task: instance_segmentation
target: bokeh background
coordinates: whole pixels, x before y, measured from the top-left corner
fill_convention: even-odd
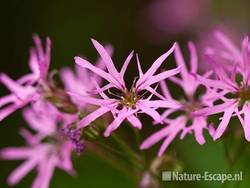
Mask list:
[[[250,31],[250,0],[219,0],[129,0],[124,1],[110,0],[73,0],[69,1],[63,0],[59,1],[53,0],[34,1],[30,0],[13,0],[11,1],[2,1],[0,6],[1,38],[0,51],[1,55],[0,72],[6,72],[14,78],[17,78],[28,71],[27,62],[29,54],[29,49],[32,44],[32,34],[37,33],[43,38],[50,36],[52,40],[52,69],[59,69],[64,66],[72,67],[74,63],[73,59],[74,55],[83,55],[92,60],[96,60],[96,53],[91,44],[90,38],[94,38],[104,43],[110,43],[115,47],[114,59],[118,68],[132,49],[139,53],[143,68],[147,67],[175,41],[180,42],[181,46],[185,47],[187,41],[192,40],[201,45],[212,30],[219,28],[237,38]],[[244,171],[243,182],[224,184],[213,182],[190,182],[166,183],[166,187],[216,187],[239,187],[246,188],[250,186],[250,151],[248,143],[240,138],[234,139],[232,135],[229,143],[242,142],[245,147],[241,150],[234,149],[234,144],[228,144],[226,151],[222,141],[213,142],[207,135],[207,143],[203,146],[199,146],[190,135],[182,141],[176,140],[170,147],[176,150],[176,154],[185,171],[196,173],[206,171],[219,173]],[[116,166],[112,165],[99,157],[87,152],[74,161],[78,176],[73,178],[58,169],[51,183],[52,188],[84,187],[89,188],[132,188],[137,186],[133,180]],[[8,146],[15,146],[25,144],[18,134],[19,126],[26,126],[19,111],[2,122],[0,128],[0,148]],[[0,188],[9,187],[5,182],[8,175],[20,162],[8,161],[0,161]],[[36,172],[29,174],[16,188],[29,188]],[[233,167],[229,166],[227,153],[228,147],[232,154],[239,154],[237,162]],[[132,80],[136,70],[130,69],[128,80]],[[7,92],[1,85],[0,87],[1,96]],[[156,145],[155,151],[160,146]],[[170,59],[169,65],[173,65]]]

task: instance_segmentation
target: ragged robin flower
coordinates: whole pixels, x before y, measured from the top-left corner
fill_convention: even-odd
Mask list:
[[[172,97],[170,92],[167,87],[166,83],[163,80],[160,84],[165,100],[175,103],[179,103],[179,108],[173,109],[168,109],[163,113],[161,117],[164,122],[164,127],[152,135],[143,142],[140,148],[143,149],[147,149],[161,140],[164,140],[162,144],[158,153],[158,156],[162,156],[170,144],[177,136],[180,132],[180,137],[182,140],[187,133],[193,133],[197,142],[200,144],[205,144],[205,139],[203,135],[203,129],[209,129],[211,133],[213,128],[207,125],[207,116],[203,115],[193,115],[193,111],[194,112],[208,105],[205,97],[207,93],[197,96],[198,89],[201,84],[195,78],[193,74],[197,73],[198,69],[198,59],[196,50],[194,44],[190,42],[189,44],[190,58],[190,70],[188,70],[187,65],[184,59],[179,46],[177,44],[174,52],[177,65],[181,66],[180,77],[174,76],[170,78],[178,87],[181,87],[184,93],[185,99],[177,100]],[[171,117],[178,112],[178,117]],[[205,73],[206,78],[210,73]]]
[[[0,73],[0,83],[4,84],[11,93],[7,95],[0,98],[0,121],[6,118],[10,114],[32,102],[38,101],[39,99],[43,98],[52,103],[59,109],[64,112],[72,113],[77,112],[76,106],[72,102],[66,92],[61,89],[56,87],[56,85],[52,79],[52,76],[48,73],[49,69],[51,52],[51,42],[49,38],[46,39],[46,45],[45,49],[43,49],[40,38],[35,34],[33,38],[36,47],[31,49],[30,53],[29,66],[32,72],[23,76],[17,80],[12,79],[4,73]]]
[[[223,115],[216,131],[213,136],[215,140],[221,137],[228,125],[230,121],[233,116],[237,116],[244,130],[245,138],[250,141],[250,92],[250,46],[248,36],[245,36],[242,42],[241,54],[241,60],[235,61],[230,71],[222,65],[217,62],[217,59],[210,55],[208,55],[207,59],[212,66],[214,67],[215,79],[205,78],[197,74],[197,79],[204,85],[211,94],[211,97],[214,102],[213,106],[201,109],[195,114],[211,115],[216,114],[223,113]],[[228,49],[231,49],[230,43],[228,43]]]
[[[137,63],[139,72],[139,76],[138,80],[135,79],[130,89],[128,90],[124,80],[124,76],[130,61],[133,56],[133,50],[126,59],[120,71],[115,68],[113,61],[103,46],[95,40],[92,40],[93,44],[100,55],[108,71],[106,71],[94,66],[86,60],[79,57],[75,57],[75,60],[78,65],[93,72],[106,80],[109,83],[103,86],[99,86],[95,80],[93,81],[96,85],[96,89],[101,98],[97,98],[86,96],[80,96],[77,94],[71,92],[70,95],[81,97],[82,101],[100,107],[83,118],[78,125],[78,130],[85,127],[98,118],[108,112],[112,113],[114,120],[109,124],[104,133],[105,137],[109,136],[112,132],[118,128],[124,120],[128,120],[132,126],[140,129],[143,125],[137,115],[140,113],[144,113],[152,117],[156,121],[160,121],[161,117],[157,110],[159,108],[176,108],[180,105],[164,100],[152,100],[152,95],[156,94],[155,89],[151,86],[167,78],[176,74],[180,71],[180,67],[162,72],[158,74],[155,73],[160,67],[168,56],[173,52],[175,45],[167,52],[158,58],[152,65],[147,72],[143,73],[141,67],[138,56],[137,57]],[[145,96],[145,92],[149,92],[150,96]]]
[[[71,158],[72,153],[74,150],[74,146],[71,141],[66,138],[59,130],[62,127],[76,120],[74,115],[64,114],[58,111],[55,107],[50,104],[45,102],[40,101],[24,110],[24,117],[27,122],[32,130],[35,131],[35,135],[26,129],[21,129],[20,133],[26,141],[26,146],[12,147],[5,148],[0,151],[0,158],[6,160],[24,160],[24,162],[13,171],[9,176],[7,180],[9,185],[15,185],[19,183],[24,176],[34,169],[37,171],[37,175],[31,187],[34,188],[48,188],[52,177],[56,168],[59,168],[67,172],[72,175],[76,174],[75,173],[72,163]]]

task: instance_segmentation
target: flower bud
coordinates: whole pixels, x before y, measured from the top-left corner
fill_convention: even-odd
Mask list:
[[[93,124],[83,129],[82,130],[82,138],[84,138],[84,139],[92,142],[97,140],[99,139],[101,135],[101,131],[99,127],[95,125],[93,125]]]

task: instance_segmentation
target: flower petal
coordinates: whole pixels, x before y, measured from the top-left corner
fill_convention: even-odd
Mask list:
[[[110,123],[112,124],[109,124],[104,133],[105,138],[106,137],[110,136],[111,133],[118,128],[125,119],[134,114],[138,111],[137,109],[133,110],[125,108],[123,108],[119,113],[117,117],[114,118],[113,122]]]
[[[176,121],[172,124],[173,128],[170,133],[164,141],[160,148],[159,152],[158,150],[158,155],[159,157],[163,155],[164,151],[165,152],[169,145],[174,139],[180,130],[184,127],[186,123],[185,118],[179,117],[181,118],[176,119]]]
[[[214,134],[213,139],[215,140],[219,138],[224,132],[226,128],[227,127],[233,113],[235,110],[236,106],[235,104],[231,106],[227,109],[226,109],[222,118],[222,120],[219,125],[215,133]]]
[[[194,132],[196,140],[200,145],[203,145],[205,143],[205,139],[203,133],[203,129],[206,128],[207,124],[206,118],[200,117],[196,117],[198,118],[194,118],[193,122]]]
[[[5,74],[1,73],[3,74],[0,74],[0,82],[1,82],[14,94],[20,98],[20,99],[25,100],[29,97],[34,93],[34,89],[30,86],[23,87],[17,83]]]
[[[165,125],[167,126],[161,129],[155,133],[153,134],[145,140],[143,142],[140,147],[141,150],[150,148],[150,147],[158,142],[169,134],[171,130],[171,125]]]
[[[186,79],[186,78],[188,74],[188,72],[186,64],[180,48],[177,42],[176,45],[174,52],[176,62],[179,67],[181,67],[181,72],[180,72],[182,79]]]
[[[12,172],[8,178],[8,180],[7,181],[9,185],[14,185],[18,183],[19,183],[19,181],[37,165],[39,158],[40,157],[33,157],[29,159],[23,163]]]
[[[152,108],[147,106],[147,103],[142,103],[140,100],[140,104],[138,101],[137,104],[138,108],[144,113],[147,114],[152,117],[155,121],[160,122],[162,121],[160,114],[158,112]]]
[[[176,45],[175,43],[167,52],[155,60],[155,61],[145,74],[138,80],[136,84],[136,88],[139,88],[141,84],[143,84],[145,82],[154,75],[154,74],[159,68],[167,57],[171,54],[172,54],[175,48],[175,44]]]
[[[247,141],[250,141],[250,107],[249,105],[245,105],[244,108],[244,125],[243,123],[244,134]]]
[[[0,150],[0,157],[1,159],[10,160],[16,160],[25,159],[29,157],[33,152],[33,150],[31,148],[27,147],[9,147],[11,148],[7,148]]]
[[[199,110],[193,113],[193,115],[197,115],[199,116],[201,115],[206,116],[220,113],[225,111],[229,108],[236,105],[234,104],[238,101],[234,100],[231,100],[233,101],[223,103],[221,104],[209,107],[206,107]]]
[[[77,64],[81,66],[81,67],[86,68],[93,72],[97,74],[111,83],[119,89],[123,89],[123,86],[115,79],[109,74],[102,70],[96,67],[87,61],[83,59],[80,57],[76,57],[74,58],[76,63]]]
[[[134,52],[133,50],[128,56],[125,61],[121,69],[120,74],[121,79],[124,81],[124,78],[123,78],[129,64],[133,56]]]
[[[25,103],[21,104],[13,104],[8,106],[3,109],[0,110],[0,122],[6,118],[8,116],[17,110],[21,108],[27,104]]]
[[[222,89],[232,92],[236,91],[234,87],[232,87],[219,80],[214,80],[207,78],[197,75],[194,75],[199,82],[206,87],[211,88],[215,88]]]
[[[239,54],[241,54],[237,47],[234,45],[226,35],[219,31],[215,31],[214,34],[215,36],[223,45],[232,55],[236,57],[240,57],[241,55]]]
[[[149,101],[143,101],[143,105],[146,105],[147,107],[156,108],[179,108],[183,105],[181,105],[175,102],[170,102],[166,100],[153,100]]]
[[[78,125],[78,129],[83,128],[87,126],[92,122],[109,111],[110,111],[110,109],[105,107],[101,107],[99,108],[86,116],[80,121]]]
[[[127,119],[131,124],[133,127],[140,129],[142,128],[142,123],[141,122],[136,116],[132,115],[130,116],[128,116]]]
[[[91,39],[92,42],[94,46],[98,52],[101,57],[102,57],[103,61],[105,64],[108,70],[108,71],[114,79],[116,79],[121,85],[125,85],[124,84],[120,78],[120,74],[119,73],[115,67],[113,62],[110,56],[103,46],[100,43],[93,39]]]
[[[188,47],[190,52],[190,62],[191,72],[193,73],[197,73],[198,67],[198,56],[196,48],[193,42],[189,41],[188,43]]]
[[[136,54],[137,66],[139,73],[139,79],[141,79],[144,74],[143,73],[140,62],[138,54]]]
[[[164,71],[154,76],[153,76],[146,81],[137,88],[138,90],[142,90],[147,87],[151,85],[159,82],[160,81],[164,80],[169,77],[170,77],[179,73],[181,69],[181,67],[177,67],[177,68],[169,70]]]

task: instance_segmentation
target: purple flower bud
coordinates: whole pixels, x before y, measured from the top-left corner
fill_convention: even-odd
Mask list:
[[[70,133],[70,129],[69,126],[66,126],[62,128],[61,127],[60,131],[62,134],[67,135]]]
[[[84,144],[83,141],[81,141],[75,144],[76,153],[79,155],[81,154],[84,148]]]

